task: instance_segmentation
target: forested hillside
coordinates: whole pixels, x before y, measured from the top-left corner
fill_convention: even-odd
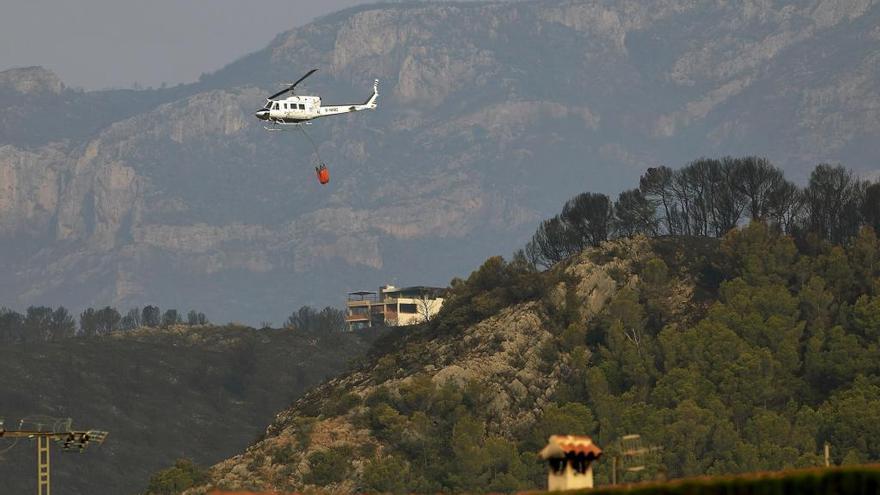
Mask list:
[[[303,490],[316,487],[343,492],[511,491],[543,488],[546,475],[535,454],[551,433],[590,434],[611,456],[623,434],[639,433],[646,444],[663,447],[648,459],[648,470],[625,475],[628,481],[820,465],[822,444],[829,441],[835,465],[880,460],[880,242],[872,227],[859,227],[837,244],[812,228],[792,236],[768,219],[736,227],[721,236],[676,235],[619,237],[565,258],[538,272],[523,254],[510,261],[492,257],[465,280],[456,280],[440,315],[425,326],[390,335],[374,348],[371,360],[359,370],[323,384],[276,417],[265,438],[240,455],[213,466],[208,483],[186,493],[201,493],[207,487]],[[609,461],[597,464],[597,482],[609,482]]]
[[[73,418],[73,428],[105,430],[111,432],[104,446],[88,448],[84,454],[65,454],[52,445],[52,491],[102,495],[134,494],[145,490],[150,474],[184,457],[208,465],[232,454],[255,440],[276,411],[287,406],[309,388],[347,368],[350,362],[363,356],[372,336],[328,332],[324,329],[254,329],[240,326],[184,325],[173,323],[163,327],[141,328],[89,336],[81,331],[78,337],[63,337],[47,332],[27,332],[23,338],[0,341],[0,415],[8,429],[18,429],[20,419],[41,416]],[[36,490],[35,442],[2,440],[0,444],[1,493],[30,493]],[[17,312],[0,313],[0,322],[14,320]],[[23,426],[32,428],[34,421],[27,420]]]

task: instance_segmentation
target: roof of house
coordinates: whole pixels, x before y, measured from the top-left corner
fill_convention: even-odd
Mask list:
[[[590,437],[573,435],[551,435],[548,440],[548,445],[541,450],[539,454],[543,459],[566,457],[568,455],[577,455],[579,454],[596,459],[602,455],[602,449],[595,445]]]
[[[421,286],[397,287],[390,286],[382,289],[382,293],[411,292],[444,292],[447,290],[441,287]]]

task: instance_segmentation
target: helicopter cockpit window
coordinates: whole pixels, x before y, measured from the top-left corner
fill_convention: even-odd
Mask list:
[[[305,105],[303,104],[299,104],[299,108],[300,110],[304,110],[305,109]]]
[[[278,110],[279,108],[279,103],[276,102],[275,104],[274,102],[273,109]]]

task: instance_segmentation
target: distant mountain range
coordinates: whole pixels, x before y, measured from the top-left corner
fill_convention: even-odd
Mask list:
[[[340,304],[346,291],[388,283],[441,285],[493,254],[509,254],[527,239],[538,221],[571,195],[587,190],[616,193],[656,163],[677,166],[701,156],[764,154],[800,182],[818,162],[840,162],[863,174],[877,173],[880,134],[880,7],[871,0],[833,0],[739,5],[725,2],[594,2],[549,0],[532,2],[426,3],[379,4],[348,9],[277,36],[269,46],[191,84],[162,89],[83,92],[67,88],[53,73],[37,67],[0,72],[0,303],[20,308],[29,304],[63,304],[76,309],[89,305],[157,305],[205,311],[213,320],[278,321],[300,304]],[[302,89],[331,102],[365,98],[375,77],[381,80],[379,110],[319,121],[310,128],[331,171],[331,185],[322,188],[314,178],[312,147],[297,133],[266,133],[252,116],[266,95],[315,66],[321,69]]]

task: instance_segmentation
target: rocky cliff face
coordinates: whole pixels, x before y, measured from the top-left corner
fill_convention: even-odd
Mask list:
[[[8,70],[0,72],[0,91],[11,91],[23,95],[35,95],[60,94],[64,88],[64,86],[60,78],[52,72],[41,67],[35,66]]]
[[[62,183],[62,175],[67,167],[67,156],[63,148],[55,147],[47,147],[34,151],[22,150],[8,145],[0,148],[0,153],[3,157],[3,163],[0,167],[0,209],[3,213],[0,217],[0,228],[5,232],[23,233],[27,235],[40,235],[52,229],[52,220],[59,206],[59,194]]]
[[[44,69],[18,69],[0,74],[0,248],[0,299],[15,307],[35,303],[197,306],[216,318],[279,319],[295,304],[336,304],[344,291],[388,282],[441,284],[492,254],[511,252],[527,238],[537,221],[570,195],[587,190],[613,192],[633,185],[644,168],[661,163],[677,165],[702,155],[765,154],[798,181],[819,161],[839,161],[865,174],[876,169],[880,129],[878,60],[880,7],[868,0],[728,4],[679,1],[602,3],[558,1],[530,3],[408,4],[362,7],[343,11],[277,37],[270,46],[190,86],[161,91],[82,93],[69,90]],[[312,66],[323,69],[302,90],[322,95],[327,102],[360,99],[374,77],[382,80],[379,111],[320,121],[310,128],[333,175],[330,187],[319,188],[311,174],[317,157],[299,133],[266,134],[251,114],[274,87]],[[71,108],[57,119],[43,118],[53,108]]]

